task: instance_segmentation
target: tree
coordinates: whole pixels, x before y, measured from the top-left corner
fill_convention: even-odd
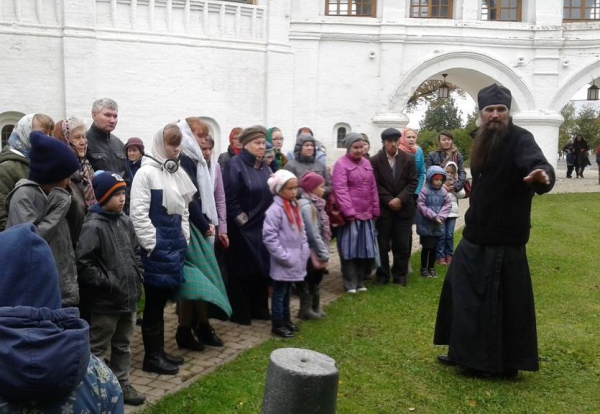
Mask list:
[[[428,80],[419,85],[407,103],[406,108],[406,112],[412,112],[417,109],[421,105],[426,105],[429,107],[438,100],[438,89],[443,84],[443,80]],[[451,95],[454,94],[461,97],[465,97],[465,92],[453,84],[446,82]]]
[[[572,102],[570,102],[561,109],[561,115],[563,116],[564,120],[559,129],[559,150],[562,150],[566,144],[568,140],[574,136],[577,125],[576,113],[575,108]]]
[[[580,111],[577,116],[576,122],[575,133],[583,136],[588,142],[590,149],[595,148],[600,142],[600,123],[598,111],[591,105],[585,105]]]
[[[437,100],[430,104],[420,125],[420,130],[433,130],[435,131],[450,130],[462,128],[462,111],[460,111],[456,105],[455,100],[451,95],[448,99],[442,100]]]

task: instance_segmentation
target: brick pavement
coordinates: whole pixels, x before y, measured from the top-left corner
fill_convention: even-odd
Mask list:
[[[180,368],[179,374],[174,376],[168,376],[142,372],[143,348],[140,328],[135,330],[132,346],[132,362],[131,381],[139,391],[147,395],[148,402],[140,407],[126,407],[125,413],[131,414],[166,395],[177,391],[187,386],[213,371],[216,368],[233,360],[244,350],[255,346],[272,337],[270,333],[270,321],[253,321],[252,326],[241,326],[233,323],[213,320],[211,322],[219,336],[224,340],[225,346],[221,348],[208,348],[202,352],[187,351],[177,349],[174,338],[177,325],[174,304],[165,309],[165,347],[169,353],[186,357],[186,362]],[[557,182],[553,193],[570,192],[595,192],[599,190],[597,172],[592,172],[584,179],[578,179],[566,180],[564,170],[557,170]],[[330,268],[330,274],[325,277],[322,284],[322,301],[326,306],[343,293],[339,263],[337,252],[333,250]],[[460,200],[461,215],[457,223],[457,229],[462,227],[464,223],[464,213],[468,207],[468,200]],[[420,249],[418,236],[414,232],[412,249],[414,253]],[[298,307],[298,299],[294,296],[291,303],[292,315],[296,314]],[[417,272],[413,271],[411,277],[416,277]]]

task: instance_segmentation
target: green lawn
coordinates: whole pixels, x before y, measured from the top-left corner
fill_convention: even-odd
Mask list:
[[[426,280],[419,278],[414,271],[407,288],[391,285],[370,288],[368,293],[341,297],[327,309],[329,317],[320,321],[303,323],[301,335],[292,340],[271,340],[242,354],[239,358],[205,377],[189,388],[162,400],[143,413],[260,413],[269,354],[278,347],[301,347],[324,353],[335,359],[340,372],[337,412],[341,414],[414,412],[423,413],[600,413],[600,280],[597,261],[600,230],[600,194],[559,194],[534,198],[533,227],[528,252],[536,299],[541,370],[536,373],[520,373],[516,381],[482,380],[461,375],[456,369],[437,365],[435,357],[446,349],[431,344],[439,294],[445,270],[440,269],[440,279]],[[419,268],[419,254],[412,257],[413,270]]]

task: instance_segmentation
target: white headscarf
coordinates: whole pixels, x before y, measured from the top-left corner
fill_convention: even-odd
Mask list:
[[[18,122],[10,136],[8,140],[9,146],[19,151],[28,157],[31,146],[30,142],[29,137],[32,131],[33,125],[33,119],[36,114],[29,114],[22,117]]]
[[[218,217],[214,193],[214,181],[213,177],[210,173],[207,163],[203,156],[202,151],[186,120],[183,118],[176,123],[183,135],[182,148],[183,153],[188,156],[196,162],[196,177],[199,188],[200,197],[202,202],[202,211],[209,219],[213,225],[218,225]]]
[[[182,215],[187,208],[197,190],[185,171],[181,168],[172,174],[162,167],[167,158],[164,144],[164,127],[160,127],[154,134],[152,144],[151,154],[160,164],[146,156],[143,160],[143,165],[148,164],[160,169],[160,174],[162,181],[162,189],[163,191],[162,204],[166,209],[168,214],[177,214]]]

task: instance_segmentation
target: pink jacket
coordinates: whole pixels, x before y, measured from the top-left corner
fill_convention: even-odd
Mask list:
[[[334,166],[333,170],[332,179],[333,192],[345,218],[351,219],[366,220],[375,219],[380,216],[379,200],[376,182],[371,164],[367,159],[354,160],[347,155],[338,160]]]

